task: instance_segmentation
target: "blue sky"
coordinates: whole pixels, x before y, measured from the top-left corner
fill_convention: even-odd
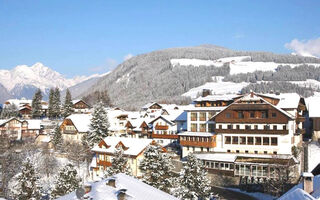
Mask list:
[[[123,61],[125,56],[130,54],[135,55],[166,48],[207,44],[213,44],[239,50],[249,50],[270,51],[278,53],[289,53],[293,51],[285,47],[285,43],[289,43],[294,39],[303,44],[310,40],[311,46],[317,38],[320,38],[320,1],[267,0],[269,1],[213,0],[207,1],[201,0],[195,1],[183,0],[179,1],[169,0],[124,1],[118,0],[113,1],[109,0],[61,0],[47,1],[25,0],[21,1],[13,0],[0,0],[0,69],[10,69],[17,65],[22,64],[32,65],[36,62],[41,62],[53,69],[69,77],[76,75],[84,75],[107,72]]]

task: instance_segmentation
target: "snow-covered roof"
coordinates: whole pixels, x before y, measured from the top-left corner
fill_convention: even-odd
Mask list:
[[[311,194],[311,195],[307,193],[303,190],[303,183],[301,182],[292,188],[278,199],[279,200],[289,200],[293,199],[297,200],[314,199],[320,199],[320,175],[318,175],[314,177],[313,182],[313,191]]]
[[[300,100],[301,96],[296,93],[283,93],[277,94],[271,93],[273,94],[268,93],[266,94],[261,94],[261,96],[265,96],[275,98],[280,100],[278,104],[276,106],[282,109],[291,109],[298,108],[298,107]]]
[[[85,132],[89,131],[89,126],[91,122],[92,115],[90,114],[73,114],[69,116],[65,119],[70,119],[78,131],[79,132]]]
[[[309,117],[312,118],[320,117],[320,97],[309,97],[311,98],[307,98],[306,103],[307,103],[307,107],[309,112]]]
[[[102,180],[98,182],[91,183],[91,191],[84,196],[90,197],[87,199],[102,200],[118,200],[118,195],[120,190],[124,190],[127,197],[126,199],[135,200],[178,200],[178,199],[171,195],[153,187],[145,183],[140,180],[124,174],[120,173],[112,177]],[[57,199],[58,200],[74,200],[78,199],[75,192],[71,193]],[[115,179],[115,187],[107,185],[108,179]]]
[[[28,123],[28,129],[38,129],[36,130],[40,129],[41,120],[26,120]]]
[[[187,108],[186,111],[220,111],[224,109],[225,107],[226,109],[225,105],[223,108],[222,106],[216,107],[197,107],[194,106]]]
[[[206,137],[210,137],[214,135],[213,133],[203,132],[186,132],[188,131],[180,133],[177,135],[182,136],[195,136]]]
[[[195,102],[206,101],[232,101],[233,99],[234,98],[239,96],[235,94],[225,94],[223,95],[210,95],[203,97],[201,96],[194,100]]]
[[[100,148],[98,144],[92,148],[92,151],[98,152],[113,153],[115,152],[116,148],[120,141],[126,148],[124,150],[124,155],[129,155],[136,156],[144,150],[147,146],[151,144],[153,140],[152,139],[136,138],[132,138],[116,137],[111,136],[104,138],[104,142],[110,147],[106,148],[103,146]]]
[[[218,153],[204,153],[206,154],[200,153],[202,154],[194,154],[197,158],[201,160],[205,160],[227,162],[234,162],[236,159],[237,155],[235,154]]]

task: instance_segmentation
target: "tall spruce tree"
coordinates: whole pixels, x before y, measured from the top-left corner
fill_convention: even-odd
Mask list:
[[[16,105],[14,104],[9,104],[11,105],[7,105],[2,109],[0,117],[2,119],[7,119],[13,117],[19,117],[20,115],[19,111]]]
[[[59,118],[61,115],[61,109],[60,105],[61,105],[60,95],[60,91],[58,87],[56,87],[54,91],[53,102],[53,110],[54,116],[55,118]]]
[[[40,89],[38,89],[34,95],[32,101],[32,117],[35,118],[40,118],[42,114],[42,107],[41,103],[42,99],[42,94]]]
[[[178,180],[179,186],[175,192],[175,196],[179,198],[188,200],[201,199],[209,199],[210,195],[210,182],[207,177],[207,172],[204,167],[202,162],[198,159],[192,154],[187,155],[187,162],[185,163]]]
[[[17,190],[17,194],[15,194],[15,198],[21,200],[37,200],[41,199],[41,188],[39,184],[39,177],[35,171],[34,167],[30,160],[28,159],[23,163],[22,168],[21,175],[20,173],[17,179],[18,181],[17,189],[16,187],[15,190],[16,192]]]
[[[66,94],[65,100],[63,108],[63,117],[66,117],[72,114],[73,110],[73,106],[71,94],[69,90],[70,89],[67,89]]]
[[[111,163],[112,165],[106,169],[106,175],[107,177],[112,176],[119,173],[124,173],[130,175],[131,173],[131,171],[128,165],[128,158],[124,157],[123,153],[124,153],[123,149],[120,145],[119,147],[115,149],[114,155],[111,160]]]
[[[54,188],[51,194],[51,197],[55,199],[64,195],[72,192],[80,187],[81,178],[78,176],[77,172],[72,164],[68,164],[62,169],[61,169],[56,179],[55,183]]]
[[[55,148],[58,149],[60,148],[63,142],[63,140],[59,125],[57,124],[54,130],[53,135],[52,142]]]
[[[148,184],[154,187],[164,191],[170,193],[173,186],[173,176],[172,172],[173,168],[173,165],[170,158],[161,148],[161,147],[154,145],[149,145],[146,149],[144,153],[144,158],[140,164],[140,169],[144,172],[143,181]]]
[[[49,99],[48,112],[48,116],[50,119],[54,117],[54,99],[53,101],[54,97],[54,89],[52,88],[50,88],[49,95]]]
[[[90,125],[90,129],[86,137],[87,141],[87,144],[91,147],[92,147],[102,139],[108,136],[109,133],[108,128],[109,130],[109,125],[107,113],[101,102],[94,106],[94,110],[92,116]]]

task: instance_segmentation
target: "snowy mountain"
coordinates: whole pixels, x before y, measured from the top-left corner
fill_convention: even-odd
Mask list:
[[[67,79],[61,74],[40,63],[36,63],[32,66],[22,65],[17,65],[14,69],[10,70],[0,70],[0,84],[5,88],[12,98],[19,98],[23,97],[28,98],[32,98],[33,95],[37,88],[41,89],[45,98],[47,97],[49,89],[53,87],[57,87],[61,90],[63,90],[70,87],[93,78],[97,78],[101,76],[98,73],[88,77],[84,76],[77,76],[71,79]],[[0,97],[4,93],[0,91]],[[2,101],[5,98],[1,98]]]

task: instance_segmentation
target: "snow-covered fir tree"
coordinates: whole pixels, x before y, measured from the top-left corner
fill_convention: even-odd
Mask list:
[[[109,130],[108,132],[109,126],[109,125],[107,113],[102,103],[99,103],[95,105],[91,120],[90,127],[90,129],[86,137],[87,142],[90,147],[92,147],[99,142],[100,142],[100,140],[108,136]]]
[[[112,166],[111,166],[106,169],[106,173],[105,173],[107,177],[112,176],[119,173],[124,173],[130,175],[131,173],[131,171],[128,165],[128,158],[124,157],[123,153],[124,153],[123,149],[120,145],[119,147],[115,149],[114,154],[114,155],[111,160]]]
[[[185,163],[183,168],[178,179],[178,183],[179,187],[177,188],[175,192],[175,196],[182,199],[188,200],[192,200],[196,199],[202,200],[209,199],[210,195],[210,188],[211,190],[209,178],[208,180],[207,176],[207,172],[204,167],[202,162],[198,159],[192,154],[187,155],[187,162]]]
[[[53,106],[54,102],[53,100],[54,96],[54,89],[52,88],[50,88],[49,94],[48,109],[48,116],[49,118],[53,118],[54,114],[54,104]]]
[[[52,142],[55,148],[58,149],[60,146],[61,148],[61,146],[63,142],[63,140],[59,125],[57,124],[55,128],[54,127]]]
[[[73,106],[71,94],[68,88],[66,91],[65,101],[63,107],[63,114],[62,112],[63,117],[66,117],[72,114],[73,110]]]
[[[42,99],[42,94],[40,89],[38,89],[34,95],[32,101],[32,117],[35,118],[40,118],[42,114],[42,107],[41,103]]]
[[[54,94],[53,99],[53,113],[54,118],[59,118],[61,114],[61,109],[60,107],[61,103],[60,96],[60,92],[59,88],[56,87],[53,94]]]
[[[163,152],[162,148],[158,146],[154,145],[149,145],[146,149],[144,153],[144,158],[141,162],[140,165],[140,169],[145,173],[143,179],[144,182],[154,187],[164,191],[170,193],[173,185],[173,175],[172,173],[173,165],[170,158],[167,153]]]
[[[23,164],[21,173],[18,175],[17,180],[17,184],[15,188],[14,189],[14,199],[25,200],[37,200],[41,199],[41,188],[39,184],[39,177],[36,172],[34,167],[30,159],[27,159]]]
[[[15,104],[11,104],[6,106],[2,109],[0,118],[3,119],[7,119],[13,117],[19,117],[20,113],[19,115],[19,111],[16,105]]]
[[[60,170],[56,180],[55,183],[54,189],[52,190],[51,197],[55,199],[71,192],[79,188],[80,186],[81,179],[78,175],[76,170],[72,164],[67,164],[65,167]]]

